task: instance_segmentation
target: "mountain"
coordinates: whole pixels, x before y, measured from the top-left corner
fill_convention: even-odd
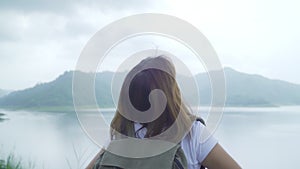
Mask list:
[[[10,93],[10,91],[6,90],[0,89],[0,97],[2,97]]]
[[[227,105],[242,106],[246,105],[250,106],[254,105],[257,106],[269,106],[276,105],[274,106],[287,105],[300,105],[300,85],[287,82],[286,81],[270,79],[259,75],[255,75],[238,72],[230,68],[225,68],[226,79],[227,91],[228,95],[227,96]]]
[[[228,106],[270,106],[293,105],[300,105],[300,85],[290,83],[284,81],[271,79],[258,75],[248,74],[236,71],[230,68],[226,68],[224,69],[226,80],[227,97],[226,104]],[[69,71],[61,75],[52,82],[39,84],[31,88],[19,91],[15,91],[1,98],[0,99],[0,107],[4,108],[27,109],[33,109],[50,111],[61,110],[65,108],[72,109],[73,105],[72,92],[72,80],[73,72]],[[114,107],[113,100],[111,94],[111,83],[114,73],[112,72],[102,72],[97,74],[95,80],[95,94],[99,107]],[[209,79],[207,73],[200,73],[195,76],[196,82],[198,83],[200,96],[200,105],[207,105],[210,103],[211,93]],[[189,86],[182,92],[190,94],[185,96],[185,100],[188,100],[188,103],[195,104],[195,98],[197,93],[193,91],[189,91]],[[190,77],[179,75],[176,80],[184,82]],[[82,77],[91,75],[91,74],[79,72]],[[121,74],[117,72],[115,76],[120,75]]]
[[[0,99],[0,107],[4,108],[21,109],[32,109],[52,111],[69,109],[73,107],[72,90],[72,85],[73,71],[67,71],[61,75],[53,81],[46,83],[40,83],[31,88],[19,91],[14,91]],[[97,83],[99,87],[95,89],[97,101],[101,103],[101,106],[108,107],[112,104],[112,99],[110,96],[110,83],[113,73],[111,72],[105,72],[97,74],[96,85]],[[84,77],[90,75],[90,74],[79,72],[80,76]]]

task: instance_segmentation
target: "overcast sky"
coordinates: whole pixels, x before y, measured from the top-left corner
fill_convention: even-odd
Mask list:
[[[300,46],[300,21],[300,1],[296,0],[229,0],[183,1],[145,0],[141,1],[137,0],[101,0],[96,2],[91,0],[81,1],[69,0],[65,1],[57,0],[48,1],[38,0],[15,1],[11,0],[0,0],[0,7],[0,89],[10,89],[17,90],[31,87],[40,82],[47,82],[53,80],[65,71],[74,69],[81,51],[89,39],[104,26],[120,18],[134,14],[149,12],[154,13],[162,13],[176,16],[187,21],[197,27],[209,40],[218,54],[219,58],[224,66],[229,66],[239,71],[255,74],[259,74],[271,78],[280,79],[300,84]],[[133,48],[140,48],[132,41]]]

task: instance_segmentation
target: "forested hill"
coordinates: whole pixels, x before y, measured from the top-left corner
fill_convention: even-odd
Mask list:
[[[262,76],[243,73],[234,70],[230,68],[225,68],[227,95],[226,106],[270,106],[293,105],[300,105],[300,85],[294,84],[279,80],[273,80]],[[73,106],[72,91],[72,80],[73,72],[69,71],[61,75],[52,82],[38,84],[34,87],[19,91],[14,91],[7,95],[0,98],[0,107],[4,108],[27,109],[53,110],[58,109],[58,110],[67,107],[71,108]],[[95,85],[95,92],[99,107],[114,107],[111,94],[111,83],[114,73],[112,72],[101,72],[96,74]],[[200,100],[200,104],[205,105],[210,103],[211,94],[209,80],[206,73],[196,74],[195,78],[199,86]],[[192,100],[195,96],[195,92],[191,91],[184,91],[192,94],[187,96],[186,100]],[[183,80],[189,77],[178,76],[178,80]],[[86,76],[89,74],[81,73],[82,76]]]
[[[71,107],[73,106],[72,91],[72,82],[73,72],[69,71],[61,75],[53,81],[46,83],[40,83],[35,86],[34,87],[19,91],[15,91],[6,96],[0,99],[0,107],[5,108],[12,108],[21,109],[26,108],[39,109],[43,110],[44,109],[48,110],[49,109],[53,110],[62,108]],[[110,91],[110,82],[112,78],[113,74],[112,72],[105,72],[97,74],[96,82],[97,84],[101,83],[102,88],[96,88],[96,93],[97,99],[102,106],[108,107],[112,105],[112,101]],[[83,76],[87,76],[89,74],[83,73],[79,73]]]

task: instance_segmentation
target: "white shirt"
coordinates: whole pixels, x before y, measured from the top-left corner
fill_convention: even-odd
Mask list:
[[[204,142],[200,141],[200,135],[204,132],[208,132],[208,131],[204,125],[200,122],[199,121],[195,121],[190,131],[191,136],[187,135],[185,136],[181,142],[181,146],[183,150],[187,160],[188,164],[188,169],[199,169],[203,161],[207,156],[209,153],[217,143],[217,140],[212,136],[205,140]],[[139,130],[138,134],[142,139],[145,135],[147,130],[148,129],[144,128],[140,130]],[[139,123],[135,123],[134,128],[135,126],[135,132],[143,126]]]

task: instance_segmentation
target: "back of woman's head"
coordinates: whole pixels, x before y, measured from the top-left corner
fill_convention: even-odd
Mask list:
[[[149,97],[150,93],[155,89],[161,90],[164,94],[167,101],[165,108],[158,118],[150,122],[143,123],[143,127],[147,127],[147,132],[145,137],[149,137],[148,138],[156,136],[162,133],[170,127],[175,121],[179,113],[182,113],[184,118],[183,120],[184,126],[177,126],[177,131],[181,127],[182,129],[190,126],[190,118],[191,116],[185,105],[183,104],[180,92],[175,76],[175,68],[171,61],[168,58],[161,56],[157,57],[150,57],[143,60],[138,64],[129,72],[124,81],[121,91],[119,99],[118,108],[116,112],[115,116],[110,126],[116,131],[124,135],[128,135],[128,125],[132,125],[133,123],[139,121],[132,121],[125,118],[122,114],[130,113],[134,116],[130,110],[131,109],[127,109],[128,105],[126,98],[128,98],[133,107],[137,110],[143,112],[148,110],[152,106],[156,106],[150,104]],[[129,97],[121,97],[127,93],[124,91],[126,87],[126,83],[128,83],[129,93],[128,91]],[[113,131],[111,134],[114,135]]]
[[[163,64],[165,70],[162,70],[157,67],[148,66],[151,67],[139,72],[134,76],[130,82],[129,87],[129,96],[131,104],[139,111],[147,111],[150,107],[149,96],[152,90],[157,89],[162,90],[166,97],[168,106],[176,106],[176,102],[181,103],[180,93],[175,78],[175,71],[174,67],[170,61],[163,57],[159,56],[154,58],[148,58],[144,60],[133,69],[142,69],[141,64],[146,65],[150,62],[153,64],[165,62]],[[130,75],[133,72],[129,72]]]

